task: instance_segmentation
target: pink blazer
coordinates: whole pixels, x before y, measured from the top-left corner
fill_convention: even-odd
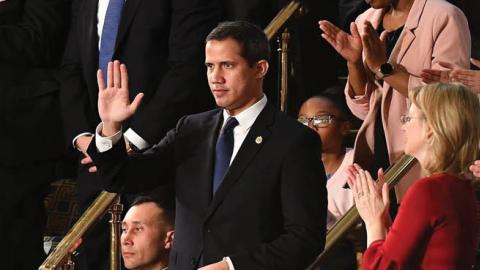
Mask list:
[[[353,196],[351,190],[343,188],[347,182],[348,175],[347,170],[348,165],[353,164],[353,157],[354,151],[351,149],[347,149],[343,160],[340,166],[334,174],[327,181],[328,202],[327,223],[327,229],[330,229],[334,223],[338,221],[354,204]]]
[[[420,76],[422,69],[429,68],[443,69],[437,63],[446,61],[468,69],[471,50],[471,40],[467,20],[461,10],[445,1],[441,0],[415,0],[409,13],[403,30],[389,58],[389,62],[402,65],[410,74],[408,85],[411,88],[422,84]],[[365,167],[370,167],[374,148],[374,127],[376,114],[380,109],[391,164],[403,154],[405,139],[401,130],[400,116],[408,112],[409,100],[384,82],[383,87],[372,79],[367,85],[365,95],[353,97],[349,95],[351,87],[348,82],[345,90],[348,106],[355,115],[364,121],[358,133],[355,143],[354,161]],[[385,10],[370,8],[356,19],[356,25],[361,26],[366,21],[370,21],[375,28],[381,23]],[[397,196],[400,200],[412,182],[420,177],[420,170],[418,164],[396,187]],[[362,32],[362,27],[358,28]]]

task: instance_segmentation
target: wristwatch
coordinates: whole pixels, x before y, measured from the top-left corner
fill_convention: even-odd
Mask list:
[[[382,64],[375,74],[375,78],[376,80],[380,80],[393,74],[395,69],[393,64],[387,62],[383,64]]]

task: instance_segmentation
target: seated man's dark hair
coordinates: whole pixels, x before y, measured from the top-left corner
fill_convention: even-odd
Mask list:
[[[168,196],[162,197],[154,196],[142,195],[137,197],[136,197],[131,206],[131,207],[139,205],[146,203],[153,203],[158,207],[163,210],[163,218],[166,223],[172,226],[174,226],[175,222],[175,209],[173,196]]]

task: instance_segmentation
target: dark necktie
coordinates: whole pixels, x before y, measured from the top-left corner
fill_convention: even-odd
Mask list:
[[[216,145],[215,166],[214,170],[213,185],[213,193],[214,195],[223,180],[223,179],[229,167],[234,145],[234,139],[233,130],[239,123],[234,117],[230,117],[224,127],[222,132],[219,137]]]
[[[112,61],[116,39],[121,18],[123,7],[125,0],[110,0],[108,6],[105,17],[104,22],[101,39],[99,55],[99,68],[102,69],[103,75],[105,80],[107,73],[107,68],[108,62]]]

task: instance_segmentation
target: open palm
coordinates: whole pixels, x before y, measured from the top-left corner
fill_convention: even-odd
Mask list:
[[[362,49],[363,51],[362,41],[356,25],[352,22],[350,26],[351,34],[349,34],[343,31],[330,22],[325,20],[319,22],[319,28],[323,31],[322,36],[326,41],[330,43],[339,54],[347,61],[353,63],[359,63],[362,59]]]
[[[117,61],[113,63],[109,63],[107,70],[107,85],[106,87],[101,69],[98,71],[97,76],[99,90],[98,101],[98,105],[99,115],[103,123],[111,123],[119,125],[134,114],[140,104],[143,94],[144,93],[139,93],[131,103],[129,99],[128,80],[128,75],[126,66]]]

